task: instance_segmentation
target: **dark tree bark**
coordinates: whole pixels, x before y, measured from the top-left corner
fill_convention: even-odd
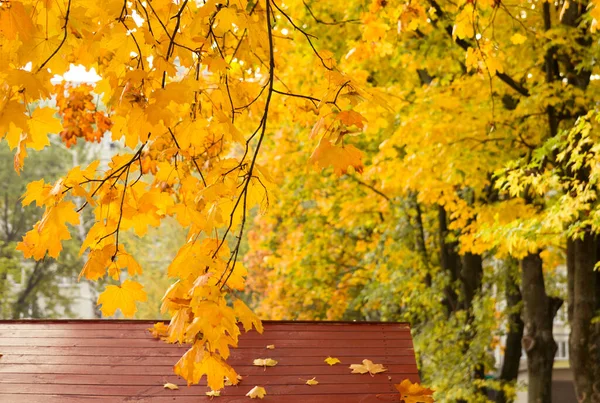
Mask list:
[[[552,369],[557,346],[552,334],[554,317],[562,304],[562,300],[548,296],[545,289],[543,271],[543,264],[539,253],[530,253],[520,261],[524,308],[524,319],[525,329],[522,343],[528,357],[528,403],[552,403]]]
[[[572,320],[573,312],[574,282],[575,266],[575,249],[574,240],[569,237],[567,239],[567,252],[566,256],[567,272],[567,299],[568,307],[567,305],[568,318],[569,324]]]
[[[483,273],[483,260],[481,255],[469,253],[459,256],[457,241],[449,240],[448,220],[446,212],[442,206],[438,206],[438,223],[439,227],[438,238],[440,253],[440,265],[443,273],[447,275],[449,283],[445,286],[443,303],[446,307],[448,316],[458,311],[466,311],[465,331],[463,336],[466,341],[472,340],[476,335],[477,330],[474,323],[475,319],[472,309],[474,299],[481,292]],[[485,369],[482,364],[474,368],[473,379],[484,379]],[[478,388],[478,393],[485,396],[488,391],[484,388]],[[464,354],[468,353],[470,343],[466,343]],[[467,403],[459,400],[458,403]]]
[[[449,233],[447,225],[447,215],[444,207],[438,205],[438,226],[439,224],[438,240],[440,252],[440,265],[443,272],[447,274],[450,283],[445,287],[444,292],[445,297],[443,302],[447,309],[448,315],[458,309],[458,295],[454,288],[459,277],[460,265],[460,257],[457,251],[457,242],[453,241],[448,241],[448,237]]]
[[[462,266],[460,279],[461,281],[463,297],[461,307],[466,310],[471,311],[474,299],[481,289],[483,274],[483,264],[481,255],[469,253],[467,253],[462,256]]]
[[[507,305],[508,319],[508,330],[504,354],[504,358],[500,374],[499,379],[503,384],[508,384],[516,387],[522,351],[521,343],[524,329],[524,324],[521,317],[522,311],[522,296],[516,280],[511,270],[507,270],[507,274],[505,282],[505,296]],[[511,401],[502,390],[499,392],[496,398],[496,403],[510,403]]]
[[[600,403],[600,323],[593,324],[592,320],[600,307],[600,274],[593,270],[599,256],[597,235],[586,230],[582,238],[567,241],[568,301],[568,314],[571,331],[569,339],[569,359],[575,383],[576,394],[580,403]],[[586,24],[580,25],[582,16],[586,11],[589,2],[585,1],[569,3],[563,15],[561,23],[572,28],[577,32],[576,43],[584,50],[592,44],[592,37],[588,34]],[[590,83],[591,70],[577,68],[581,61],[576,52],[566,52],[558,57],[565,68],[565,75],[569,83],[585,91]],[[571,171],[569,166],[565,169],[568,175],[584,183],[589,181],[589,169],[584,166],[576,171]],[[574,113],[573,119],[587,112],[582,109]]]
[[[569,285],[568,289],[569,313],[571,331],[569,339],[569,355],[570,365],[573,372],[577,398],[580,403],[600,403],[600,323],[593,324],[592,321],[599,303],[598,286],[598,273],[593,270],[598,258],[598,242],[592,234],[586,232],[583,237],[568,242],[568,263]]]
[[[460,278],[462,290],[462,297],[460,301],[460,309],[466,311],[467,322],[465,327],[466,331],[465,338],[469,341],[477,336],[477,327],[475,323],[475,317],[473,311],[473,303],[476,296],[481,292],[483,273],[483,260],[481,255],[469,253],[462,255]],[[473,374],[473,378],[477,380],[483,380],[485,377],[485,369],[483,364],[479,364],[474,370]],[[478,393],[483,396],[487,396],[487,389],[479,386]]]
[[[422,262],[426,272],[424,281],[428,287],[432,287],[432,276],[430,264],[429,253],[427,249],[425,230],[421,206],[417,199],[417,195],[415,193],[411,192],[408,197],[410,205],[414,208],[415,212],[414,222],[415,244],[416,249],[421,257]]]

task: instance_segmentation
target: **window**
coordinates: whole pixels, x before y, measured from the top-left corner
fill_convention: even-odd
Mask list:
[[[559,340],[558,342],[557,340],[557,346],[558,348],[556,354],[555,359],[560,359],[564,360],[569,358],[568,350],[568,342],[563,340]]]

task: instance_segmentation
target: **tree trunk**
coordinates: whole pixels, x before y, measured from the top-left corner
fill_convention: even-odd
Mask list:
[[[569,307],[571,332],[569,339],[569,355],[570,365],[573,373],[577,398],[580,403],[600,403],[600,323],[593,324],[592,320],[598,307],[598,276],[594,269],[597,259],[598,242],[591,233],[585,233],[583,238],[576,239],[568,243],[568,254],[573,257],[567,261],[573,266],[568,268],[569,282]]]
[[[508,269],[505,284],[505,296],[507,305],[508,319],[508,330],[504,354],[504,358],[500,374],[499,379],[503,385],[507,385],[516,386],[517,381],[522,351],[521,343],[524,329],[524,324],[521,317],[522,311],[522,296],[518,285],[510,268]],[[496,398],[496,403],[510,403],[511,401],[501,389]]]
[[[530,253],[520,261],[522,281],[522,294],[524,305],[524,313],[525,333],[522,343],[528,357],[528,403],[552,403],[552,373],[554,358],[557,349],[557,345],[553,337],[553,320],[558,310],[562,304],[562,300],[548,296],[545,289],[542,262],[539,253]]]
[[[462,256],[461,280],[463,295],[462,308],[468,310],[470,313],[473,302],[476,295],[480,290],[482,285],[483,269],[481,255],[469,253]]]
[[[475,323],[475,317],[473,311],[473,303],[476,296],[481,292],[483,273],[483,260],[481,255],[468,252],[462,256],[460,277],[462,289],[462,296],[459,309],[465,310],[467,323],[465,325],[466,332],[465,337],[466,340],[471,340],[475,338],[477,334],[477,327]],[[485,377],[485,366],[481,363],[474,368],[473,375],[473,380],[483,380]],[[478,393],[482,396],[487,396],[487,389],[483,387],[477,387]],[[466,347],[466,354],[468,351],[469,347]]]
[[[448,315],[458,309],[458,296],[454,288],[459,277],[460,263],[460,257],[457,252],[457,243],[448,241],[449,232],[447,226],[447,215],[444,207],[438,205],[438,222],[439,226],[438,239],[440,251],[440,265],[443,273],[447,274],[449,282],[444,289],[444,304],[447,308]]]
[[[415,210],[415,218],[414,216],[415,223],[414,227],[415,239],[415,247],[421,257],[422,262],[426,272],[424,280],[427,287],[432,287],[432,276],[429,258],[429,254],[427,248],[425,230],[420,203],[418,201],[415,193],[411,192],[408,197],[409,202]]]

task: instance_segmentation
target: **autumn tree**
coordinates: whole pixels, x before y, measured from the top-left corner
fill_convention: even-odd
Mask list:
[[[515,383],[522,341],[528,356],[530,402],[550,402],[552,368],[556,347],[552,334],[553,319],[564,297],[549,287],[558,262],[565,261],[559,250],[568,245],[570,310],[582,312],[578,319],[571,315],[573,350],[589,352],[571,359],[580,399],[593,402],[595,370],[588,371],[595,347],[593,314],[595,301],[592,243],[575,258],[571,236],[593,236],[592,229],[579,224],[593,209],[586,210],[591,194],[586,184],[595,180],[581,160],[581,146],[586,151],[594,141],[575,146],[556,140],[562,129],[568,132],[579,116],[594,107],[596,88],[593,79],[595,8],[581,3],[506,2],[454,2],[416,1],[399,5],[376,1],[366,10],[349,11],[345,8],[320,10],[340,20],[359,19],[362,24],[341,64],[347,71],[360,71],[372,85],[387,89],[393,114],[372,116],[360,110],[366,121],[364,135],[380,147],[367,149],[365,172],[359,180],[353,172],[340,180],[341,193],[331,190],[332,183],[322,178],[298,181],[288,178],[289,158],[280,168],[284,192],[271,221],[261,221],[250,262],[267,267],[263,309],[284,316],[370,317],[374,313],[381,316],[381,305],[364,312],[365,300],[378,299],[392,279],[373,276],[381,266],[398,273],[393,281],[408,281],[390,289],[402,296],[391,318],[411,318],[399,308],[415,302],[414,290],[424,296],[420,283],[444,306],[439,309],[466,329],[454,345],[465,354],[479,335],[490,330],[484,311],[495,316],[498,305],[486,300],[492,289],[502,293],[506,329],[496,331],[507,335],[506,354],[499,385],[487,384],[494,388]],[[484,399],[482,372],[490,369],[484,346],[468,370],[472,375],[462,381]],[[434,381],[449,398],[476,399],[471,389],[468,396],[453,395],[445,373]],[[273,161],[290,155],[289,143],[276,142]],[[571,194],[575,201],[561,206],[555,192]],[[383,239],[385,247],[396,242],[403,255],[376,247]],[[543,174],[549,168],[563,176],[549,183]],[[294,287],[311,289],[310,295],[295,299]],[[336,296],[346,303],[346,309],[326,305]],[[571,148],[578,152],[575,162],[559,155]],[[543,224],[549,210],[555,211],[550,232]],[[314,202],[294,203],[297,193],[313,198]],[[319,253],[306,256],[300,252],[315,244]],[[465,374],[461,355],[456,354],[458,373]],[[580,291],[574,291],[576,277],[585,279]],[[404,211],[390,215],[390,205]],[[290,145],[294,153],[301,152],[302,146]],[[497,400],[506,401],[508,395],[502,391]],[[441,325],[433,319],[430,330]],[[366,238],[362,226],[370,224]],[[338,28],[319,25],[323,31]],[[333,168],[339,176],[347,170]],[[423,355],[436,350],[430,345]],[[583,274],[574,275],[579,264]]]
[[[120,310],[125,317],[133,316],[148,294],[135,278],[143,271],[125,241],[124,232],[130,231],[142,238],[169,216],[188,232],[184,243],[166,271],[173,283],[163,298],[162,310],[172,318],[164,336],[168,342],[190,342],[191,348],[175,366],[175,372],[195,384],[206,374],[209,387],[221,390],[226,379],[236,384],[236,371],[225,362],[240,333],[238,321],[247,329],[263,330],[260,321],[235,293],[244,289],[246,270],[238,261],[249,209],[269,204],[268,162],[259,155],[266,137],[276,131],[299,110],[308,122],[355,119],[351,108],[374,97],[338,68],[332,54],[324,50],[293,14],[294,9],[275,1],[192,2],[178,1],[39,2],[26,0],[0,2],[0,76],[0,135],[14,152],[14,169],[21,172],[29,152],[49,146],[49,135],[58,134],[67,147],[80,142],[98,142],[108,128],[112,141],[122,141],[127,150],[111,155],[107,164],[98,161],[71,169],[56,181],[39,180],[29,183],[22,202],[45,208],[44,214],[17,246],[26,258],[41,260],[64,255],[63,242],[72,238],[71,229],[81,223],[81,212],[91,211],[95,219],[83,241],[79,252],[87,257],[79,278],[109,281],[98,299],[103,314],[109,316]],[[345,131],[314,132],[321,140],[319,163],[327,165],[349,150],[343,146]],[[72,62],[95,70],[100,78],[92,87],[53,85],[54,78],[66,75]],[[302,66],[314,73],[317,80],[300,88],[287,80],[293,70]],[[293,60],[298,45],[310,51],[300,60]],[[298,110],[283,103],[286,98],[298,98]],[[357,165],[354,157],[347,165]]]
[[[297,311],[297,317],[407,319],[414,322],[423,369],[447,400],[485,401],[488,388],[500,389],[499,401],[508,401],[517,376],[521,334],[528,357],[530,402],[550,402],[552,362],[557,347],[552,336],[552,322],[562,300],[546,286],[556,265],[556,250],[567,243],[574,371],[581,401],[595,400],[594,372],[584,372],[595,343],[594,226],[584,219],[595,207],[577,203],[589,183],[595,193],[592,164],[576,163],[583,152],[587,161],[596,161],[590,142],[577,146],[582,130],[565,139],[576,119],[594,107],[595,5],[579,3],[414,0],[403,4],[379,0],[349,2],[208,1],[44,2],[26,0],[0,2],[0,134],[14,152],[14,169],[22,170],[29,152],[49,146],[48,133],[58,134],[66,146],[99,141],[109,129],[111,141],[123,143],[125,150],[110,156],[108,163],[72,168],[56,181],[32,181],[22,202],[46,208],[44,214],[18,245],[26,258],[57,258],[86,210],[95,218],[80,247],[87,260],[79,277],[109,282],[98,301],[104,314],[132,316],[148,295],[136,278],[143,272],[125,232],[142,238],[168,218],[187,230],[186,240],[166,270],[173,283],[163,299],[162,310],[172,318],[168,328],[155,330],[170,342],[188,342],[192,345],[175,370],[193,384],[206,374],[210,388],[221,389],[226,377],[234,383],[236,372],[225,362],[240,333],[236,322],[261,330],[260,322],[240,297],[248,271],[241,263],[241,247],[251,215],[264,212],[251,236],[252,253],[245,257],[258,298],[279,317]],[[51,79],[65,74],[73,62],[95,70],[100,78],[93,86],[58,86]],[[490,351],[504,333],[509,343],[500,383],[483,379],[492,366]],[[557,192],[574,198],[567,215],[551,215]],[[545,232],[540,222],[551,216],[556,232]],[[448,335],[432,344],[425,334]],[[443,366],[451,356],[455,366]]]

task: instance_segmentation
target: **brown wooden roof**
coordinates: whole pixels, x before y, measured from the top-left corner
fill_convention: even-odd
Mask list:
[[[140,402],[157,403],[169,402],[190,403],[210,401],[204,394],[209,389],[203,385],[187,387],[185,381],[173,374],[172,366],[186,350],[185,346],[169,345],[152,338],[146,330],[154,322],[101,320],[97,321],[0,321],[0,403]],[[261,401],[244,396],[255,385],[264,386],[268,395],[261,402],[303,403],[318,402],[342,403],[399,401],[399,394],[392,385],[407,378],[414,382],[419,381],[408,324],[394,323],[288,322],[264,321],[265,332],[261,335],[253,331],[241,335],[239,348],[233,350],[228,361],[243,378],[239,385],[226,387],[213,403]],[[351,374],[349,364],[360,364],[364,358],[383,364],[389,371],[374,376]],[[264,368],[251,365],[255,358],[271,358],[280,362],[274,367]],[[331,366],[323,362],[327,356],[337,357],[343,363]],[[167,382],[178,384],[179,390],[165,390],[162,385]],[[320,382],[315,386],[307,386],[305,381],[314,377]],[[265,349],[270,344],[276,345],[274,350]]]

